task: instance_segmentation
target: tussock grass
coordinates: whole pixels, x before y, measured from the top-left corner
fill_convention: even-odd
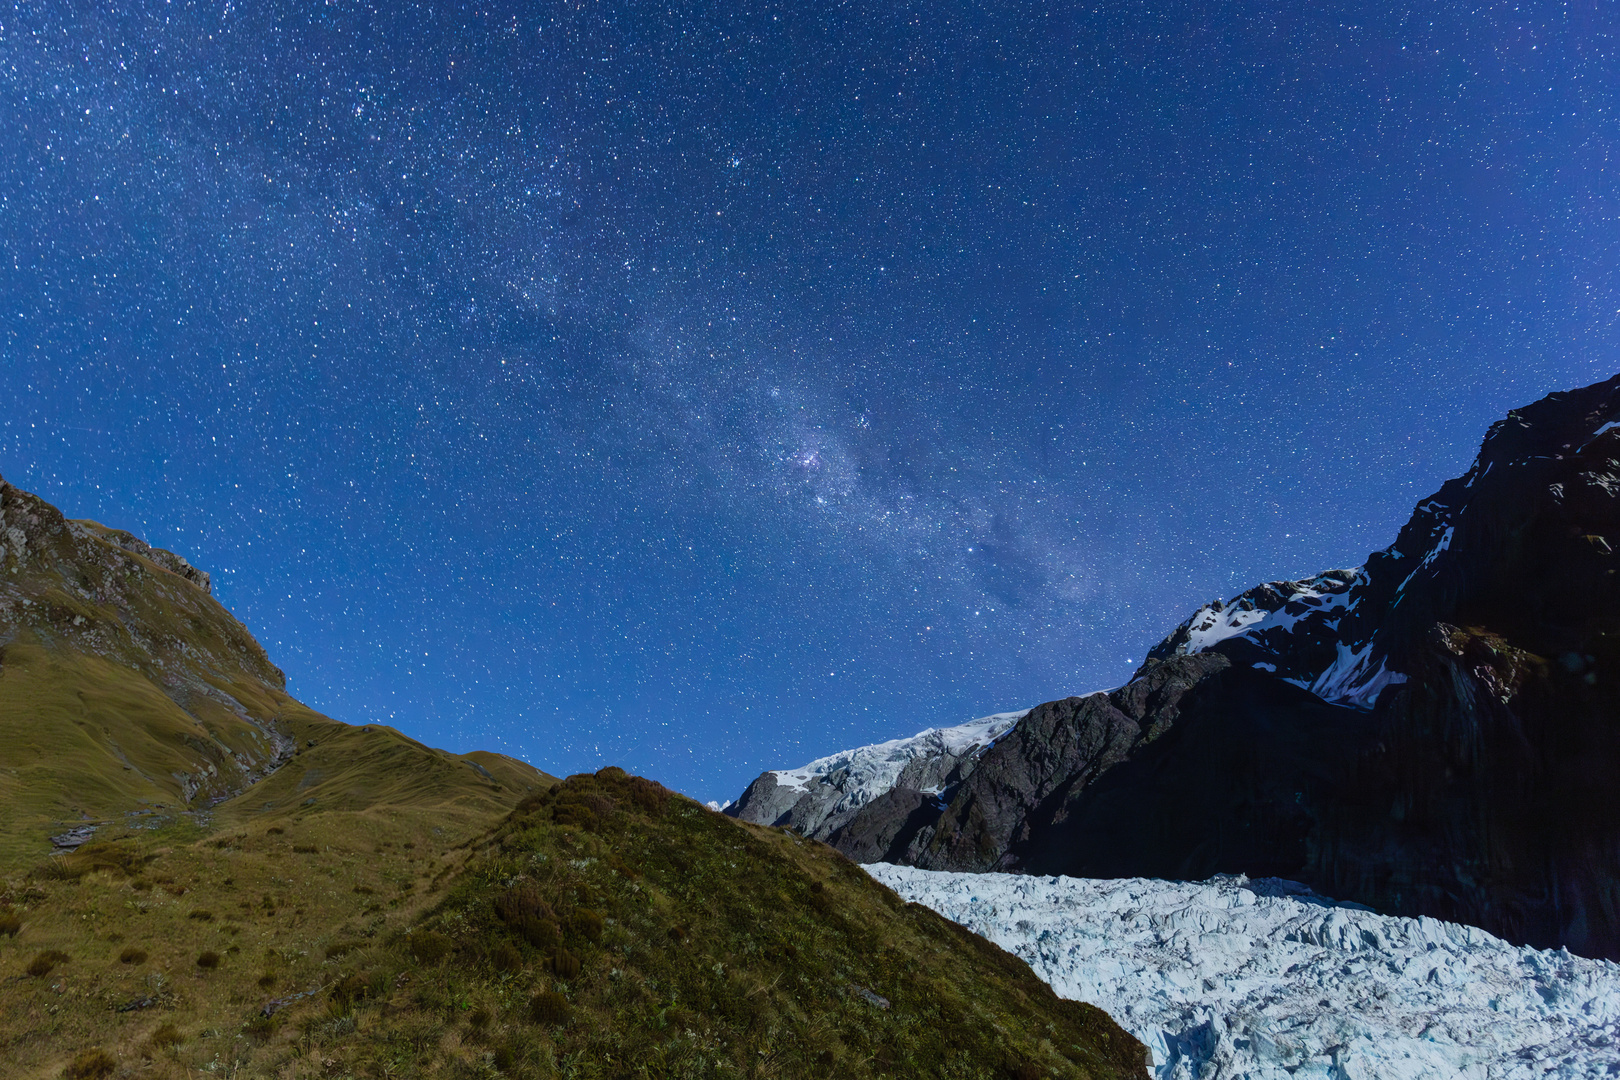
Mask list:
[[[42,978],[50,973],[57,965],[70,959],[68,954],[59,950],[51,949],[42,951],[36,954],[25,969],[26,974],[35,978]]]
[[[117,1060],[99,1048],[93,1048],[81,1052],[75,1056],[63,1071],[63,1077],[67,1080],[100,1080],[111,1075],[117,1068]]]

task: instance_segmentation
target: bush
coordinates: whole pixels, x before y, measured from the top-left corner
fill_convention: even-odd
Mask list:
[[[99,1047],[82,1051],[66,1066],[62,1075],[69,1080],[101,1080],[114,1072],[117,1066],[117,1061]]]
[[[37,954],[25,969],[28,975],[34,977],[45,977],[58,963],[67,962],[70,958],[67,954],[57,950],[46,950]]]
[[[530,1016],[536,1023],[557,1026],[565,1025],[571,1017],[571,1009],[566,999],[561,994],[554,991],[545,991],[538,994],[530,1001]]]
[[[22,924],[20,915],[14,910],[8,907],[0,907],[0,935],[15,937],[20,930]]]
[[[495,906],[498,917],[508,926],[537,948],[547,949],[556,945],[560,937],[555,914],[536,885],[532,883],[523,883],[508,890],[496,899]]]
[[[285,833],[285,829],[280,826],[272,826],[266,830],[266,835],[281,835]]]
[[[642,811],[651,814],[659,812],[668,802],[672,792],[657,782],[640,777],[632,777],[627,785],[632,802]]]
[[[190,912],[188,916],[189,919],[201,921],[213,921],[214,915],[210,910],[198,909]]]
[[[360,974],[353,974],[336,983],[330,992],[332,999],[345,1006],[345,1012],[348,1006],[369,996],[371,987],[368,979]]]
[[[580,937],[591,942],[598,941],[604,929],[604,920],[601,915],[592,910],[585,908],[578,908],[571,915],[569,921],[570,929]]]
[[[491,955],[491,963],[498,971],[507,972],[515,972],[521,969],[523,965],[523,957],[520,951],[509,942],[500,942]]]
[[[216,952],[208,950],[200,953],[196,959],[196,965],[205,970],[213,970],[219,966],[221,959],[220,955]]]
[[[319,850],[318,846],[312,845],[304,845],[294,844],[292,848],[294,853],[305,854],[317,854]]]
[[[434,964],[444,959],[452,950],[452,942],[445,935],[429,931],[411,935],[409,939],[409,948],[411,953],[418,962],[424,964]]]
[[[273,973],[266,972],[257,980],[257,984],[260,988],[268,990],[273,987],[277,983],[277,978]]]
[[[185,1041],[184,1037],[172,1023],[164,1023],[150,1036],[149,1042],[154,1048],[161,1049],[179,1045]]]
[[[132,946],[124,949],[119,956],[120,962],[126,964],[135,964],[144,963],[149,956],[146,951],[137,947]]]
[[[578,957],[565,949],[558,949],[549,959],[547,965],[558,978],[567,981],[578,977],[582,969],[582,964]]]

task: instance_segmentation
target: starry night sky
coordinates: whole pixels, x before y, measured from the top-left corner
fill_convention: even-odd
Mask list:
[[[1124,681],[1149,646],[1200,603],[1269,580],[1356,564],[1391,540],[1417,500],[1466,467],[1487,425],[1513,406],[1620,371],[1620,77],[1613,11],[1591,0],[1558,5],[1041,4],[853,0],[668,4],[45,3],[0,11],[0,474],[76,515],[132,530],[213,572],[217,594],[263,641],[299,698],[343,721],[384,721],[437,746],[506,750],[558,774],[618,763],[705,799],[733,797],[760,769]]]

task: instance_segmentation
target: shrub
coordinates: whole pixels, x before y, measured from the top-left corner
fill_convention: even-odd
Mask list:
[[[343,979],[333,986],[331,993],[332,998],[346,1006],[366,998],[370,993],[370,984],[368,979],[360,974],[352,974]]]
[[[152,882],[143,878],[136,878],[131,880],[130,885],[133,890],[140,892],[149,891],[153,886]]]
[[[266,830],[266,835],[281,835],[285,833],[285,829],[280,826],[272,826]]]
[[[44,977],[59,963],[65,962],[70,959],[67,954],[57,950],[46,950],[37,954],[25,969],[28,975],[34,977]]]
[[[132,946],[124,949],[119,956],[120,962],[126,964],[135,964],[144,963],[148,957],[147,952],[139,947]]]
[[[101,1080],[114,1072],[117,1066],[117,1061],[99,1047],[82,1051],[66,1066],[62,1075],[68,1080]]]
[[[164,1023],[149,1037],[149,1042],[156,1050],[179,1045],[185,1041],[184,1037],[172,1023]]]
[[[596,912],[586,908],[577,908],[571,915],[569,921],[570,928],[574,933],[588,941],[595,942],[600,938],[604,928],[604,918]]]
[[[0,935],[15,937],[21,929],[21,917],[16,911],[8,907],[0,907]]]
[[[578,977],[582,969],[582,964],[578,957],[565,949],[558,949],[549,959],[547,965],[558,978],[567,981]]]
[[[353,887],[353,892],[357,894],[368,895],[374,894],[374,889],[368,886],[362,884],[358,884]]]
[[[430,931],[410,935],[409,947],[412,954],[420,964],[434,964],[444,959],[452,950],[452,942],[445,935]]]
[[[305,854],[316,854],[320,851],[317,845],[306,845],[294,844],[292,849],[294,853]]]
[[[567,1024],[571,1015],[571,1009],[566,999],[561,994],[554,991],[543,991],[535,996],[530,1003],[530,1016],[536,1023],[557,1026]]]
[[[482,1004],[473,1009],[468,1018],[469,1026],[475,1030],[482,1030],[488,1027],[493,1017],[489,1009]]]
[[[505,972],[514,972],[520,970],[523,965],[523,958],[521,952],[509,942],[500,942],[491,955],[491,963],[497,970]]]
[[[267,990],[273,987],[277,982],[277,978],[273,973],[265,972],[257,981],[257,985],[263,989]]]
[[[505,924],[537,948],[548,949],[557,944],[559,935],[555,914],[535,884],[526,882],[509,889],[495,900],[496,913]]]
[[[216,952],[207,950],[200,953],[197,957],[195,962],[198,967],[206,970],[213,970],[219,966],[221,959],[220,955]]]
[[[201,921],[213,921],[214,915],[210,910],[198,909],[190,912],[188,916],[189,919]]]
[[[325,949],[325,955],[327,959],[338,959],[357,948],[362,946],[363,942],[348,940],[330,942]]]

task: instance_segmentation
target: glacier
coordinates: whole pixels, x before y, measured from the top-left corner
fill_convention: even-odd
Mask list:
[[[1153,1080],[1569,1080],[1620,1076],[1620,964],[1509,944],[1477,928],[1432,919],[1391,917],[1318,896],[1296,882],[1235,876],[1194,883],[1131,878],[1108,880],[942,872],[878,863],[864,869],[900,895],[971,929],[1025,960],[1060,996],[1099,1005],[1151,1049]]]

